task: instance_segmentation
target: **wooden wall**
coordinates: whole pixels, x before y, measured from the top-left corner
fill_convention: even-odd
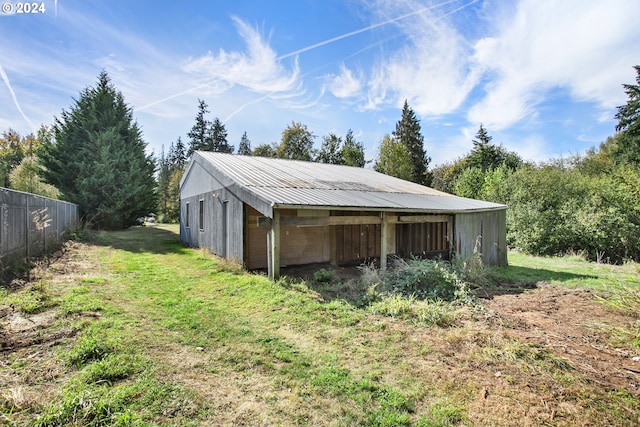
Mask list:
[[[243,203],[230,191],[224,188],[220,188],[215,190],[181,199],[180,234],[181,240],[191,246],[205,248],[214,254],[240,262],[244,262]],[[204,222],[202,230],[199,223],[199,211],[200,199],[204,204]],[[189,204],[189,218],[187,218],[186,204]]]
[[[449,231],[447,222],[428,222],[426,223],[397,224],[396,228],[397,250],[397,255],[401,257],[417,256],[420,257],[430,257],[441,256],[446,259],[449,258],[449,254],[450,248],[448,235]]]
[[[330,262],[329,231],[329,226],[315,227],[304,227],[286,226],[281,228],[280,241],[280,264],[283,268],[288,265],[300,265],[314,263],[326,263]],[[265,216],[246,204],[245,237],[246,241],[245,264],[248,269],[258,269],[267,267],[267,239],[268,227],[257,227],[258,218]],[[328,216],[329,211],[307,210],[300,210],[290,209],[280,211],[281,217],[310,216]]]
[[[507,266],[507,257],[506,230],[506,209],[503,210],[473,213],[455,214],[455,234],[454,238],[456,251],[460,256],[465,257],[473,254],[475,249],[482,254],[483,262],[487,265]]]

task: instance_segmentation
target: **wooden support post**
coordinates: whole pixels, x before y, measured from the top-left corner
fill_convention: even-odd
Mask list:
[[[454,229],[454,219],[453,215],[450,215],[447,219],[447,239],[448,247],[449,259],[452,259],[454,255],[455,251],[455,245],[453,240],[454,232],[453,227]]]
[[[273,210],[273,218],[271,223],[271,227],[268,233],[267,239],[268,249],[267,247],[268,257],[268,276],[270,280],[278,280],[280,273],[280,212],[276,209]]]
[[[381,222],[380,257],[380,268],[381,272],[385,272],[387,268],[387,263],[388,247],[387,243],[389,222],[387,220],[387,216],[385,212],[381,212],[381,217],[382,221]]]
[[[335,267],[338,265],[338,261],[337,240],[337,226],[329,226],[330,252],[330,264]]]

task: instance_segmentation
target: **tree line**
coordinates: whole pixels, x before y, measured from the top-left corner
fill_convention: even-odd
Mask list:
[[[635,66],[637,83],[622,85],[629,101],[618,108],[616,132],[598,147],[567,159],[555,159],[539,164],[524,161],[518,154],[493,143],[488,131],[481,123],[473,140],[471,151],[461,158],[430,168],[431,158],[426,154],[420,122],[406,100],[394,131],[382,138],[372,167],[377,171],[464,197],[477,198],[509,205],[507,220],[508,243],[512,248],[537,254],[552,255],[572,250],[585,252],[592,258],[617,262],[640,257],[640,66]],[[0,186],[67,200],[79,204],[86,223],[97,228],[120,228],[134,224],[138,217],[157,211],[161,220],[169,222],[179,220],[179,182],[192,153],[197,150],[234,153],[235,147],[229,143],[226,128],[219,118],[209,119],[210,110],[205,101],[199,99],[194,125],[187,133],[186,144],[180,136],[157,156],[146,153],[147,145],[128,105],[105,72],[101,72],[96,87],[86,87],[69,110],[63,110],[52,126],[42,126],[36,135],[21,136],[11,129],[0,136]],[[364,167],[371,161],[365,159],[364,146],[349,128],[344,136],[333,133],[322,137],[319,150],[315,148],[317,137],[302,123],[294,121],[282,131],[280,141],[253,147],[245,131],[240,139],[237,154],[301,160],[360,167]]]

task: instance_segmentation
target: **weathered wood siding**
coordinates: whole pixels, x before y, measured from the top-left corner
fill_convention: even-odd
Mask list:
[[[397,255],[404,257],[414,256],[423,257],[432,257],[441,256],[447,260],[450,251],[448,222],[426,222],[428,223],[397,224],[396,228],[397,244]]]
[[[506,210],[497,210],[493,211],[472,213],[459,213],[455,215],[454,238],[456,251],[460,256],[465,257],[473,254],[475,249],[482,254],[483,262],[487,265],[507,266],[507,259],[506,228]]]
[[[210,191],[181,199],[180,230],[181,240],[191,246],[209,249],[211,253],[243,263],[244,261],[243,203],[228,189],[222,188]],[[200,204],[201,200],[203,205],[203,224],[200,224]],[[187,205],[189,206],[187,219]]]

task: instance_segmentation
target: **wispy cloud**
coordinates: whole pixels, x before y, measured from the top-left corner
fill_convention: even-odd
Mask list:
[[[328,89],[333,95],[339,98],[349,98],[360,94],[363,88],[363,77],[358,73],[354,73],[343,64],[342,63],[340,70],[341,71],[339,75],[335,75],[331,74],[324,77],[328,82]]]
[[[494,129],[501,129],[536,114],[536,107],[544,98],[547,92],[555,88],[565,88],[575,100],[594,102],[605,108],[611,108],[625,98],[619,86],[633,76],[632,66],[638,62],[640,31],[636,18],[640,15],[640,3],[620,0],[605,2],[523,0],[514,9],[510,7],[509,13],[498,11],[491,27],[496,28],[495,35],[481,39],[475,44],[473,60],[475,66],[487,76],[496,77],[486,88],[486,96],[470,110],[468,117],[471,122],[482,122]]]
[[[228,52],[222,49],[216,54],[211,53],[188,60],[183,69],[187,72],[200,78],[201,81],[217,81],[226,83],[230,86],[239,85],[259,93],[285,92],[299,89],[299,68],[297,60],[291,69],[287,69],[278,58],[274,50],[258,31],[237,17],[232,17],[240,34],[246,45],[246,52],[232,51]]]
[[[411,13],[411,19],[403,20],[396,30],[405,36],[404,46],[396,50],[383,53],[368,82],[369,90],[367,104],[370,109],[386,105],[400,105],[406,98],[417,113],[423,115],[439,115],[448,113],[458,108],[478,81],[479,75],[469,68],[470,49],[468,44],[450,22],[444,18],[474,4],[476,0],[464,2],[457,1],[453,9],[430,7],[425,11],[418,2],[404,2],[404,7],[417,10],[421,13]],[[400,5],[395,2],[379,1],[376,6],[380,14],[398,13]]]

